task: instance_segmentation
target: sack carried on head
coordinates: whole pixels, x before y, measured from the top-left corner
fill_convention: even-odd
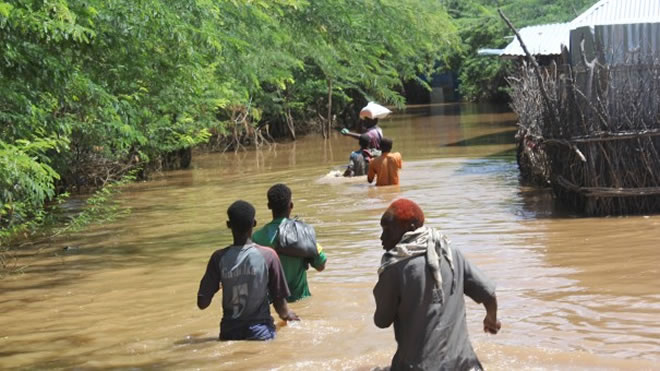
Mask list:
[[[281,254],[290,256],[306,258],[314,258],[319,255],[316,240],[315,229],[310,225],[296,218],[292,219],[286,219],[278,226],[278,236],[275,250]]]
[[[366,117],[372,119],[378,119],[387,117],[391,112],[390,110],[385,107],[374,102],[369,102],[359,113],[360,118]]]

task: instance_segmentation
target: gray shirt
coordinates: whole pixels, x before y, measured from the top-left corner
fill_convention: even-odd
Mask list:
[[[360,149],[351,153],[349,160],[348,170],[350,171],[351,176],[362,176],[367,174],[368,164],[364,156],[363,152],[364,151]]]
[[[273,319],[270,314],[269,300],[287,298],[290,294],[279,258],[273,249],[250,243],[242,246],[232,246],[215,251],[210,258],[204,275],[200,283],[198,295],[212,298],[217,291],[222,287],[223,291],[222,299],[223,315],[221,322],[221,334],[248,327],[254,324],[273,324]]]
[[[459,250],[450,247],[453,253],[456,275],[456,285],[452,294],[452,273],[448,263],[441,264],[441,272],[443,280],[444,304],[440,304],[434,298],[434,281],[430,271],[427,267],[425,255],[421,255],[395,263],[382,272],[373,291],[376,302],[375,325],[383,329],[394,323],[395,338],[398,346],[391,365],[392,370],[460,370],[481,369],[482,367],[469,341],[466,323],[464,293],[478,303],[495,296],[495,287],[488,278],[466,259]]]

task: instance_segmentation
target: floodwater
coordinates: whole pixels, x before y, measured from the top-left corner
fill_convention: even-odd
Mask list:
[[[464,105],[416,106],[383,122],[382,127],[404,159],[400,187],[374,188],[361,179],[347,180],[326,175],[344,164],[357,141],[337,134],[326,143],[316,135],[250,152],[196,155],[192,169],[165,173],[148,182],[127,186],[119,201],[133,212],[127,217],[19,254],[17,264],[26,265],[23,273],[0,280],[0,368],[159,369],[320,369],[371,369],[388,365],[396,347],[392,329],[379,330],[371,323],[374,306],[372,290],[380,257],[379,217],[389,203],[400,196],[416,200],[425,211],[427,224],[442,229],[465,255],[497,282],[502,331],[493,337],[480,331],[485,310],[468,299],[467,318],[471,339],[482,362],[491,370],[660,369],[660,216],[616,218],[578,218],[552,208],[548,193],[520,187],[513,151],[515,116],[492,107]],[[294,213],[313,223],[330,260],[324,273],[309,272],[313,297],[291,305],[303,322],[281,327],[273,342],[216,342],[221,311],[219,296],[205,312],[196,309],[196,290],[211,252],[232,241],[225,224],[227,205],[239,198],[255,204],[260,226],[269,220],[265,194],[270,184],[284,181],[294,190]]]

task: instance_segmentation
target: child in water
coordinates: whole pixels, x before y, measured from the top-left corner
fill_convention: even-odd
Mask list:
[[[347,168],[343,175],[344,177],[361,176],[366,175],[369,164],[373,158],[380,155],[380,151],[368,148],[370,139],[368,135],[362,134],[359,138],[360,149],[352,152],[349,158],[349,163]]]

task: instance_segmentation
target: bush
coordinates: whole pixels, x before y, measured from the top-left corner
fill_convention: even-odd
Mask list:
[[[57,148],[57,141],[50,139],[38,139],[33,142],[25,140],[18,140],[16,144],[10,144],[0,141],[0,233],[5,229],[12,229],[20,226],[32,219],[41,215],[45,202],[52,199],[55,195],[55,181],[60,177],[48,163],[47,151]]]

